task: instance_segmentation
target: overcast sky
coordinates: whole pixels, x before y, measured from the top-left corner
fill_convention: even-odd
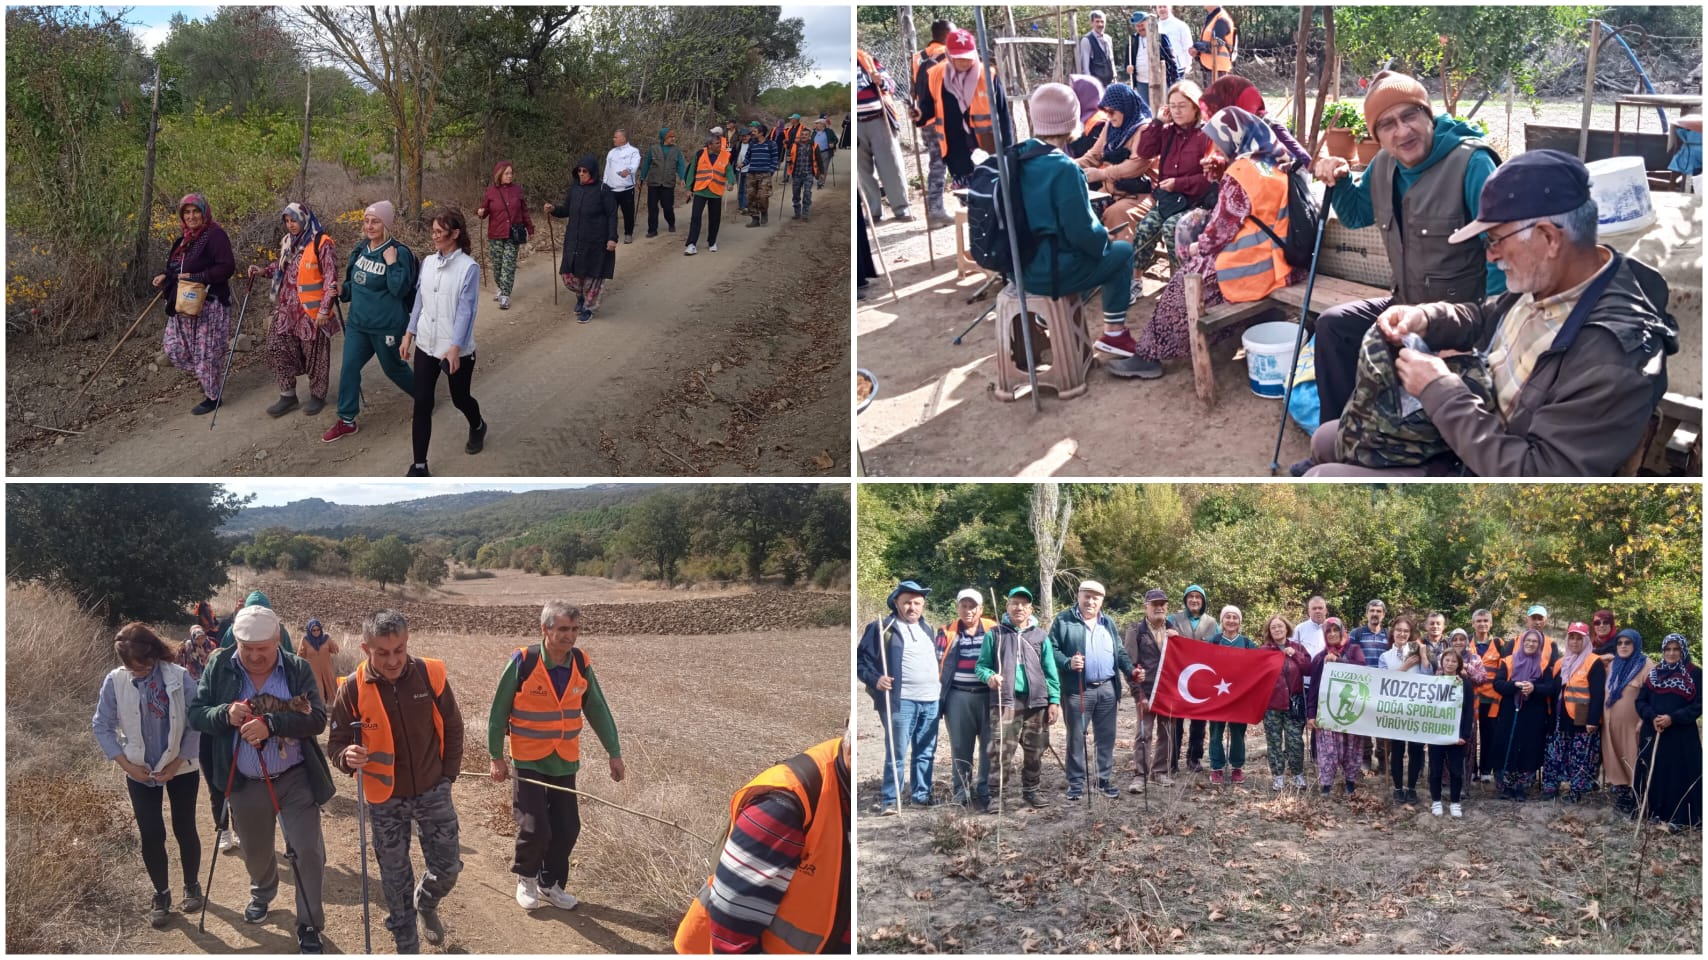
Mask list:
[[[515,492],[543,489],[559,489],[588,486],[580,483],[442,482],[432,481],[348,483],[330,482],[306,485],[300,480],[224,482],[226,489],[239,495],[256,494],[251,506],[276,506],[313,497],[341,504],[356,505],[386,504],[428,497],[487,490],[503,490]]]
[[[804,20],[805,54],[815,63],[815,74],[799,79],[796,83],[816,85],[832,81],[851,82],[853,54],[851,43],[851,7],[845,4],[834,6],[796,4],[781,6],[781,16],[798,17]],[[174,13],[182,12],[187,19],[205,18],[217,12],[216,6],[138,6],[132,8],[128,20],[136,25],[132,30],[144,47],[150,51],[166,38],[169,21]]]

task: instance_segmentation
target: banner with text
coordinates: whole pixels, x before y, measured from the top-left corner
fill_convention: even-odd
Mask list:
[[[1379,738],[1437,744],[1451,744],[1457,741],[1463,703],[1463,686],[1456,677],[1435,677],[1342,663],[1325,663],[1318,695],[1317,726],[1329,730]]]

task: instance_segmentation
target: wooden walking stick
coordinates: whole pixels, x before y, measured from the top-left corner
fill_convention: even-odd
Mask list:
[[[104,368],[153,307],[160,301],[164,294],[164,286],[144,309],[110,352],[86,382],[72,403],[73,408],[80,401],[90,385],[94,383]]]
[[[922,218],[926,226],[925,231],[929,263],[932,269],[936,268],[933,237],[932,236],[933,226],[929,193],[929,187],[919,149],[918,134],[917,129],[915,133],[916,138],[909,148],[909,152],[913,154],[917,175],[920,179],[922,196],[924,201],[925,214]],[[907,33],[909,46],[907,53],[907,61],[910,65],[914,62],[916,37],[910,29]],[[909,95],[911,100],[913,77],[909,76]],[[904,203],[906,198],[904,185]]]
[[[899,302],[899,296],[884,257],[875,224],[872,218],[870,209],[866,203],[863,193],[856,191],[862,211],[864,211],[867,225],[871,232],[873,250],[890,290],[893,300]]]
[[[1639,800],[1637,811],[1637,830],[1633,837],[1633,843],[1638,840],[1645,825],[1648,817],[1649,794],[1656,765],[1658,746],[1662,731],[1656,729],[1649,753],[1649,769],[1646,777],[1642,796]]]
[[[998,753],[998,782],[997,805],[998,820],[995,831],[997,855],[999,860],[1001,855],[1001,827],[1004,814],[1006,754],[1005,747],[1005,728],[1008,722],[1004,714],[1003,703],[1006,678],[1002,653],[1002,639],[997,629],[991,632],[994,649],[998,684],[996,688],[997,735]],[[996,596],[993,588],[989,588],[993,612],[997,612]],[[1000,628],[1000,617],[997,624]]]
[[[898,746],[895,742],[893,723],[893,712],[890,706],[890,695],[888,690],[880,690],[882,710],[885,724],[884,732],[890,758],[892,781],[895,785],[897,797],[897,808],[899,812],[902,791],[904,786],[899,773],[898,756]],[[881,669],[884,678],[890,678],[893,686],[895,680],[890,677],[887,661],[887,644],[886,635],[896,622],[893,615],[887,625],[881,625],[878,641]]]

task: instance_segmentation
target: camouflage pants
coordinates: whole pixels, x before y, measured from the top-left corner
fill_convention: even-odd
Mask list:
[[[488,239],[489,255],[494,281],[500,293],[508,297],[512,291],[517,265],[518,245],[508,239]]]
[[[812,204],[812,194],[815,181],[811,172],[797,172],[792,175],[792,203],[796,212],[804,214],[809,212]]]
[[[768,218],[767,209],[772,190],[772,173],[750,173],[747,177],[747,215]]]
[[[988,784],[993,799],[1000,797],[999,773],[1006,779],[1005,770],[1012,767],[1013,756],[1017,747],[1023,748],[1021,782],[1023,791],[1035,791],[1041,784],[1041,758],[1048,745],[1047,706],[1029,709],[1010,707],[1006,712],[1006,723],[999,719],[997,709],[991,709],[991,725],[994,738],[1000,741],[999,762],[991,765]]]
[[[945,216],[944,197],[947,171],[946,164],[940,147],[941,135],[929,130],[920,130],[920,136],[928,163],[926,190],[927,208],[934,216]]]
[[[1264,728],[1269,769],[1272,775],[1279,776],[1289,773],[1297,775],[1303,773],[1304,763],[1303,722],[1292,719],[1288,710],[1267,710],[1264,716]]]
[[[417,797],[395,798],[369,806],[373,843],[380,870],[381,883],[389,913],[384,923],[391,932],[400,952],[419,950],[416,916],[417,908],[434,909],[454,886],[461,868],[458,818],[451,799],[451,783],[447,780]],[[425,869],[419,885],[415,881],[410,855],[412,826],[420,836]]]

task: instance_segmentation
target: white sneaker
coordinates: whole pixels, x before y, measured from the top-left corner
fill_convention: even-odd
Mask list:
[[[1433,816],[1440,817],[1443,813],[1443,804],[1439,801],[1434,801],[1431,805],[1431,813]]]
[[[566,910],[573,910],[578,904],[578,899],[565,891],[560,884],[540,890],[541,895],[553,906]]]
[[[1462,808],[1460,803],[1451,803],[1449,806],[1449,811],[1452,818],[1462,818]]]
[[[1271,791],[1278,792],[1283,791],[1285,782],[1283,775],[1273,775]]]
[[[493,299],[495,302],[499,300],[502,294],[495,292],[493,296]]]
[[[231,830],[225,829],[218,832],[217,842],[218,850],[222,853],[230,853],[238,849],[240,845],[237,839]]]
[[[691,256],[697,254],[698,250],[695,244],[688,244],[685,248],[684,255]]]
[[[1305,778],[1302,774],[1295,774],[1293,780],[1293,786],[1297,789],[1305,789],[1307,785]]]
[[[716,243],[711,243],[709,246],[709,252],[718,252],[718,248]]]
[[[1145,778],[1139,777],[1135,777],[1132,781],[1127,789],[1128,793],[1133,794],[1141,794],[1145,792],[1146,788],[1146,783]]]
[[[535,878],[522,877],[518,881],[516,896],[516,901],[525,910],[531,911],[544,906],[546,902],[542,897],[542,893]]]
[[[508,310],[510,307],[510,300],[508,296],[501,296],[499,298],[499,304],[501,309]]]

